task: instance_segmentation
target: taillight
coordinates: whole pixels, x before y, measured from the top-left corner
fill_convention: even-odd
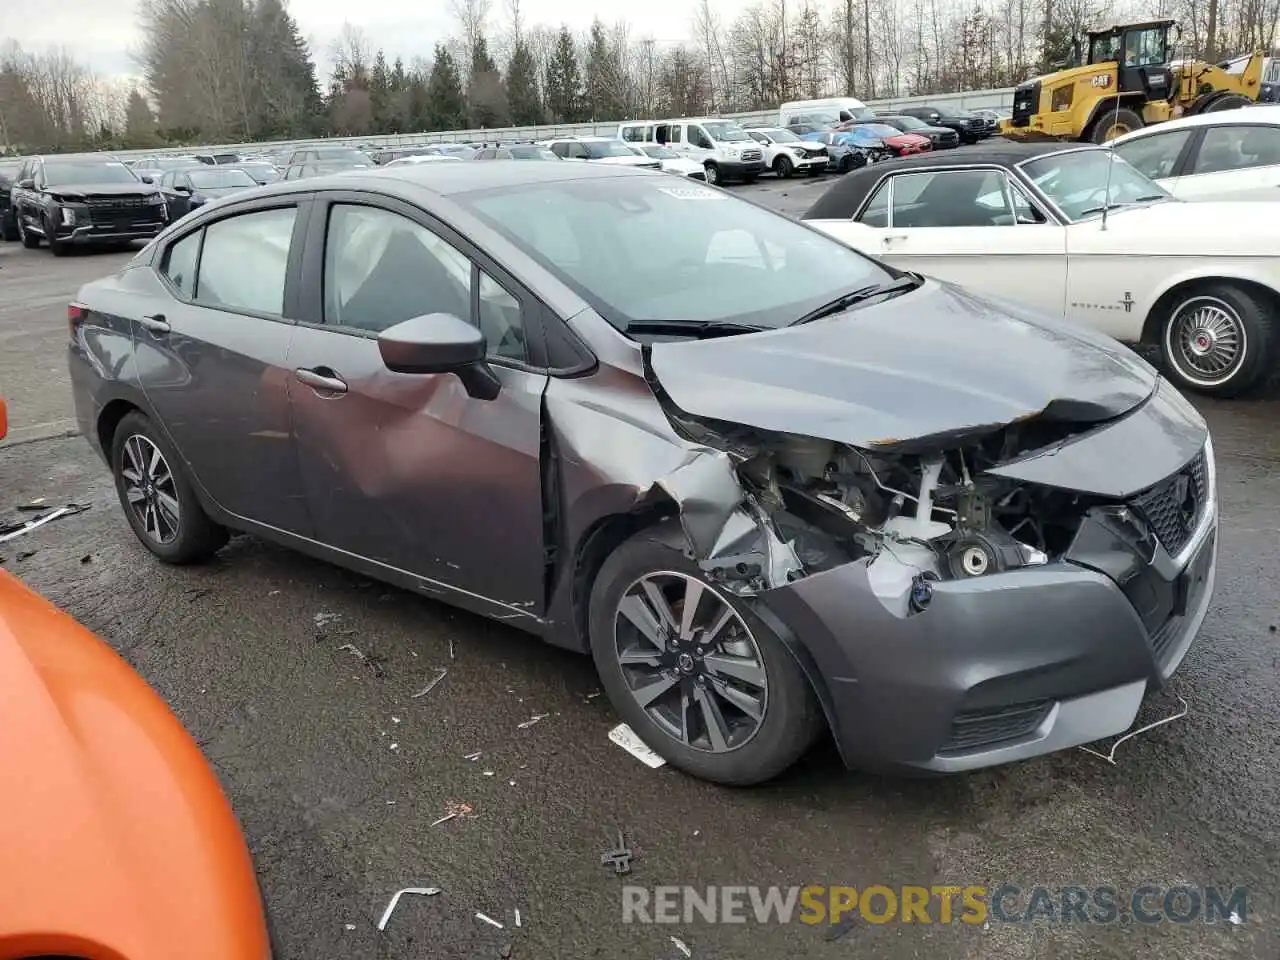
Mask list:
[[[87,307],[74,303],[69,304],[67,313],[68,319],[70,336],[73,340],[76,338],[78,330],[82,323],[88,319],[89,315],[89,311]]]

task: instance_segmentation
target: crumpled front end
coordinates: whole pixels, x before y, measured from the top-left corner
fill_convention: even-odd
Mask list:
[[[870,446],[699,417],[678,407],[649,366],[648,381],[677,433],[701,449],[655,485],[677,505],[690,553],[714,582],[753,603],[805,662],[847,760],[854,765],[956,771],[1020,759],[1121,733],[1130,727],[1149,687],[1160,684],[1178,667],[1202,623],[1213,593],[1217,548],[1217,504],[1212,445],[1202,418],[1172,387],[1161,381],[1145,402],[1119,417],[1068,419],[1043,416]]]

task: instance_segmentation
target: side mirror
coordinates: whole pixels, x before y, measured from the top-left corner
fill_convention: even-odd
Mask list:
[[[386,367],[393,372],[412,374],[456,373],[469,394],[476,399],[491,400],[497,397],[501,384],[486,362],[487,343],[485,337],[476,327],[451,314],[436,313],[410,319],[386,329],[378,337],[379,352]]]
[[[192,191],[190,187],[184,184],[175,184],[171,188],[173,192],[179,193],[190,194]]]
[[[146,184],[154,184],[154,179],[149,176],[142,176],[140,181]]]
[[[35,183],[33,178],[25,178],[17,182],[17,188],[27,190],[34,189]]]

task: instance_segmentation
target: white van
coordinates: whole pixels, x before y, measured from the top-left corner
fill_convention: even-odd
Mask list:
[[[783,127],[804,123],[832,124],[855,119],[874,119],[877,115],[861,101],[851,97],[837,97],[784,103],[779,110],[779,125]]]
[[[656,121],[627,121],[619,124],[617,138],[626,142],[635,144],[656,143],[655,134]]]
[[[749,184],[766,170],[763,150],[736,121],[719,118],[683,118],[652,122],[652,141],[669,147],[678,153],[703,165],[708,183],[715,184],[735,179]],[[620,124],[619,136],[631,142],[638,132],[632,132],[637,123]]]

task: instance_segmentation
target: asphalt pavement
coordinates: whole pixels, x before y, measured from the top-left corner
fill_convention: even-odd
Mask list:
[[[945,778],[897,780],[846,772],[826,744],[777,782],[747,791],[712,787],[665,768],[650,770],[606,739],[617,719],[601,695],[589,660],[550,648],[502,626],[248,538],[236,538],[209,567],[162,567],[136,541],[118,508],[109,474],[82,438],[62,435],[74,424],[64,361],[65,307],[80,283],[123,266],[128,255],[86,253],[62,259],[0,243],[0,393],[7,398],[13,432],[0,449],[0,516],[31,500],[90,503],[92,508],[0,547],[4,565],[113,644],[172,705],[212,762],[245,828],[286,960],[453,958],[664,960],[763,958],[1159,958],[1276,957],[1280,951],[1276,889],[1280,860],[1274,817],[1280,806],[1280,642],[1275,584],[1280,562],[1280,444],[1275,397],[1227,403],[1197,401],[1214,428],[1222,499],[1221,564],[1216,599],[1199,640],[1170,688],[1146,710],[1153,720],[1189,703],[1188,716],[1119,745],[1113,766],[1078,749],[1004,768]],[[1249,887],[1248,911],[1240,923],[937,922],[869,924],[831,926],[622,922],[622,885],[1018,885],[1023,909],[1032,886],[1114,886],[1121,894],[1145,884]],[[806,207],[824,184],[799,180],[738,189],[789,213]],[[629,875],[617,876],[601,860],[621,829],[636,855]],[[375,926],[395,890],[422,884],[442,889],[436,897],[402,899],[384,933]],[[442,669],[448,673],[427,695],[414,698]]]

